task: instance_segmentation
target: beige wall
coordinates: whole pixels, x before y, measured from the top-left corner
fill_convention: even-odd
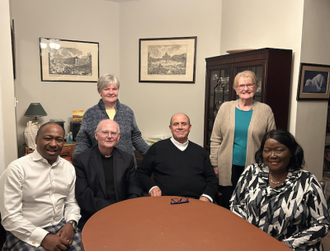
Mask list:
[[[85,110],[96,103],[99,97],[95,89],[95,84],[87,83],[49,83],[40,81],[38,37],[49,37],[100,42],[100,74],[113,73],[119,76],[121,81],[120,100],[134,109],[140,129],[145,137],[162,136],[169,135],[168,124],[169,117],[176,112],[186,112],[191,118],[193,126],[190,138],[197,143],[203,144],[205,73],[205,58],[222,54],[229,49],[273,47],[278,48],[290,48],[294,51],[292,79],[289,128],[306,150],[307,167],[319,177],[322,171],[323,151],[321,151],[324,141],[326,104],[313,102],[296,102],[296,94],[300,62],[310,62],[329,64],[327,50],[323,49],[329,42],[329,11],[329,0],[319,0],[317,4],[312,0],[253,0],[249,1],[233,0],[190,0],[188,5],[186,0],[148,0],[130,1],[119,3],[101,0],[60,0],[56,1],[34,0],[21,1],[11,0],[11,11],[16,27],[17,73],[16,86],[19,103],[17,111],[17,119],[19,146],[23,143],[22,133],[28,119],[23,114],[31,102],[41,102],[49,115],[42,119],[57,118],[65,119],[67,129],[72,110],[81,109]],[[138,38],[182,37],[183,36],[197,36],[196,84],[151,84],[138,82]],[[311,122],[318,121],[320,126],[315,127],[314,123],[308,124],[303,120],[309,116]]]
[[[17,60],[17,77],[15,81],[18,102],[17,111],[17,117],[18,137],[19,145],[23,145],[23,132],[29,118],[23,116],[25,112],[31,102],[40,102],[48,114],[48,116],[41,118],[40,122],[45,122],[51,119],[62,119],[66,121],[65,126],[67,131],[69,128],[69,122],[72,116],[72,110],[86,110],[97,103],[99,99],[95,83],[65,82],[42,82],[40,76],[39,37],[59,38],[64,39],[99,42],[100,56],[100,74],[104,74],[110,72],[119,75],[119,3],[101,0],[72,0],[68,1],[64,0],[51,1],[39,0],[29,0],[25,1],[17,0],[11,0],[11,10],[12,18],[15,19]],[[19,149],[21,154],[23,149]]]
[[[327,102],[323,102],[303,101],[297,102],[296,99],[299,77],[300,62],[325,64],[330,65],[330,53],[329,49],[330,39],[330,2],[327,0],[318,0],[320,1],[307,0],[303,1],[299,0],[281,0],[277,1],[267,0],[254,0],[250,1],[232,0],[223,0],[223,10],[221,36],[221,54],[229,49],[273,47],[278,48],[288,48],[294,50],[293,59],[291,97],[289,116],[289,129],[294,135],[305,151],[306,169],[314,173],[318,179],[322,179],[327,109]]]
[[[324,148],[326,132],[326,123],[328,108],[328,101],[299,101],[297,104],[296,129],[296,137],[303,147],[305,152],[306,168],[307,169],[312,172],[320,179],[322,178],[322,172],[324,153]],[[330,42],[330,0],[320,0],[316,1],[312,0],[304,0],[304,15],[301,51],[301,62],[330,65],[330,52],[329,48]]]
[[[19,145],[23,144],[23,131],[26,123],[29,119],[23,116],[30,102],[41,102],[49,116],[41,118],[42,123],[52,118],[64,119],[67,129],[71,116],[72,110],[81,109],[85,110],[97,103],[99,97],[96,91],[95,84],[85,83],[61,83],[41,82],[40,77],[39,48],[38,41],[39,37],[46,37],[100,42],[100,74],[113,73],[119,76],[121,83],[120,100],[131,107],[135,112],[138,124],[145,137],[165,136],[170,134],[168,127],[170,115],[177,112],[185,112],[190,116],[193,124],[191,139],[197,143],[202,144],[203,140],[204,112],[205,68],[205,57],[220,55],[221,0],[210,0],[207,6],[203,0],[191,0],[188,5],[186,0],[146,0],[118,3],[101,0],[75,0],[69,1],[59,0],[55,6],[53,1],[35,0],[24,1],[12,0],[12,6],[11,11],[17,27],[17,56],[18,60],[16,85],[19,102],[17,112]],[[184,36],[197,36],[196,84],[147,84],[138,82],[138,56],[139,38],[170,37],[181,37]]]
[[[225,51],[230,49],[253,48],[277,48],[292,49],[293,53],[292,75],[291,100],[289,115],[289,130],[294,133],[296,106],[295,98],[298,79],[301,46],[303,11],[303,1],[299,0],[280,0],[276,1],[268,0],[253,0],[249,1],[235,0],[223,0],[223,10],[221,34],[221,53],[225,53]]]
[[[12,161],[17,158],[17,141],[16,134],[14,90],[13,80],[12,57],[11,53],[10,22],[9,0],[2,0],[0,3],[0,32],[1,36],[0,43],[0,109],[0,174],[4,171],[5,167]]]
[[[183,112],[190,116],[192,124],[190,139],[199,144],[203,145],[204,111],[205,79],[205,57],[220,55],[221,0],[210,0],[206,2],[202,0],[142,0],[122,3],[120,5],[120,52],[121,98],[123,102],[133,108],[137,119],[138,125],[145,137],[165,136],[171,134],[168,127],[170,117],[176,112]],[[138,79],[139,59],[139,38],[185,37],[186,36],[197,36],[196,84],[139,83]]]

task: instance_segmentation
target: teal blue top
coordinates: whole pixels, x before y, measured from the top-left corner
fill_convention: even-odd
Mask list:
[[[246,158],[247,138],[249,125],[252,117],[253,110],[247,111],[243,111],[237,108],[235,108],[235,129],[234,140],[233,153],[233,157],[232,164],[235,165],[241,166],[245,166]]]

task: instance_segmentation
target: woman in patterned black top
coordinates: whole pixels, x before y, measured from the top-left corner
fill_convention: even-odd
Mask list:
[[[257,163],[251,165],[244,171],[239,180],[230,202],[232,211],[252,224],[258,227],[275,238],[285,243],[289,247],[295,250],[324,250],[320,240],[328,233],[330,222],[329,214],[321,186],[314,175],[302,169],[304,162],[304,155],[303,150],[290,133],[282,130],[272,130],[265,135],[260,148],[256,153],[255,158]]]

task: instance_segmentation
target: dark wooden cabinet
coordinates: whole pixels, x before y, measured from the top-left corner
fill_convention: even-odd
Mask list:
[[[237,73],[246,70],[254,71],[259,81],[259,87],[255,95],[255,100],[268,104],[272,108],[275,118],[277,128],[287,129],[288,122],[291,75],[292,50],[268,48],[259,49],[207,58],[206,59],[206,81],[205,104],[204,139],[204,147],[209,151],[210,143],[210,139],[215,118],[220,107],[223,102],[236,99],[236,94],[233,88],[233,80]]]

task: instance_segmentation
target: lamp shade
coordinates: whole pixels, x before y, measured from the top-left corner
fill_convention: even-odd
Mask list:
[[[39,117],[46,116],[47,114],[44,109],[40,103],[31,103],[27,110],[26,111],[24,115],[24,116],[29,117]]]

